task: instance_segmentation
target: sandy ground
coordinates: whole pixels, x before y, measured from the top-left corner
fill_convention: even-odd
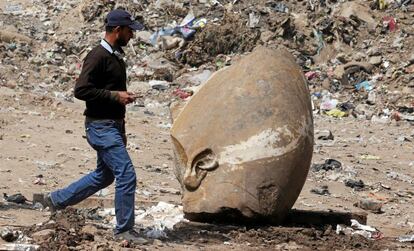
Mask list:
[[[300,209],[345,212],[365,212],[353,205],[362,199],[369,198],[383,203],[382,214],[375,214],[368,211],[368,225],[374,226],[391,239],[412,232],[414,211],[412,204],[411,177],[413,145],[411,141],[414,132],[408,122],[395,122],[391,124],[374,124],[368,121],[359,121],[353,118],[335,119],[318,115],[314,117],[316,137],[321,130],[331,130],[335,140],[326,141],[316,140],[314,151],[313,163],[320,163],[329,158],[336,159],[342,163],[343,171],[326,171],[318,172],[310,171],[305,185],[294,207]],[[79,102],[71,103],[28,94],[2,87],[0,91],[0,184],[1,192],[11,194],[20,192],[30,200],[33,193],[49,191],[62,187],[95,168],[95,152],[88,145],[84,138],[83,115],[83,104]],[[180,204],[179,185],[173,174],[173,158],[172,145],[169,139],[169,116],[167,107],[154,108],[150,114],[145,108],[130,106],[127,115],[128,148],[138,175],[137,205],[141,202],[155,202],[163,201]],[[1,209],[0,226],[28,226],[46,221],[51,213],[35,210],[7,208]],[[365,189],[360,192],[345,186],[343,180],[349,178],[365,182]],[[311,189],[327,184],[330,195],[321,196],[310,192]],[[113,198],[114,189],[112,185],[100,195],[104,198]],[[34,184],[37,175],[43,175],[44,185]]]

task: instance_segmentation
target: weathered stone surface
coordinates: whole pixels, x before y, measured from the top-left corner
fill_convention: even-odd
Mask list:
[[[82,228],[81,232],[87,234],[94,236],[98,233],[98,229],[94,226],[92,225],[86,225]]]
[[[261,47],[237,63],[214,74],[182,109],[180,112],[172,110],[174,121],[171,133],[177,157],[176,174],[183,188],[183,202],[184,212],[188,214],[219,213],[226,211],[236,211],[247,217],[267,217],[279,222],[295,202],[302,188],[309,169],[313,148],[313,123],[309,93],[303,74],[292,56],[285,50],[277,51]]]
[[[16,41],[28,43],[28,44],[32,43],[32,39],[24,35],[16,33],[9,31],[4,30],[0,31],[0,41],[2,41],[8,43],[16,42]]]
[[[374,56],[369,59],[369,63],[373,65],[380,65],[382,62],[382,57],[380,56]]]
[[[32,234],[32,238],[38,243],[46,241],[55,234],[55,230],[51,229],[46,229]]]

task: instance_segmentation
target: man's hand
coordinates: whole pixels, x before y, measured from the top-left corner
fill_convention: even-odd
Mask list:
[[[118,93],[117,91],[118,96],[118,100],[121,104],[126,105],[135,101],[136,97],[132,92],[123,91],[119,91]]]

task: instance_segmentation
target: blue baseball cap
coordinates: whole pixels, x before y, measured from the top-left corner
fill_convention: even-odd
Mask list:
[[[120,9],[116,9],[109,12],[105,20],[105,26],[114,26],[112,27],[119,26],[127,26],[133,30],[141,30],[145,27],[140,23],[138,22],[131,16],[131,14],[124,10]]]

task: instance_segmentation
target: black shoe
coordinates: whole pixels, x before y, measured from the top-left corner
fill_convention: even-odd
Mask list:
[[[139,236],[139,233],[138,233],[133,229],[117,234],[115,234],[115,239],[120,240],[126,240],[130,242],[132,242],[136,244],[141,244],[143,245],[148,243],[148,240],[145,239]]]
[[[44,208],[49,208],[49,211],[53,213],[54,211],[55,213],[58,208],[54,205],[52,200],[51,197],[50,193],[44,193],[43,196],[43,201],[39,202],[43,205]]]

